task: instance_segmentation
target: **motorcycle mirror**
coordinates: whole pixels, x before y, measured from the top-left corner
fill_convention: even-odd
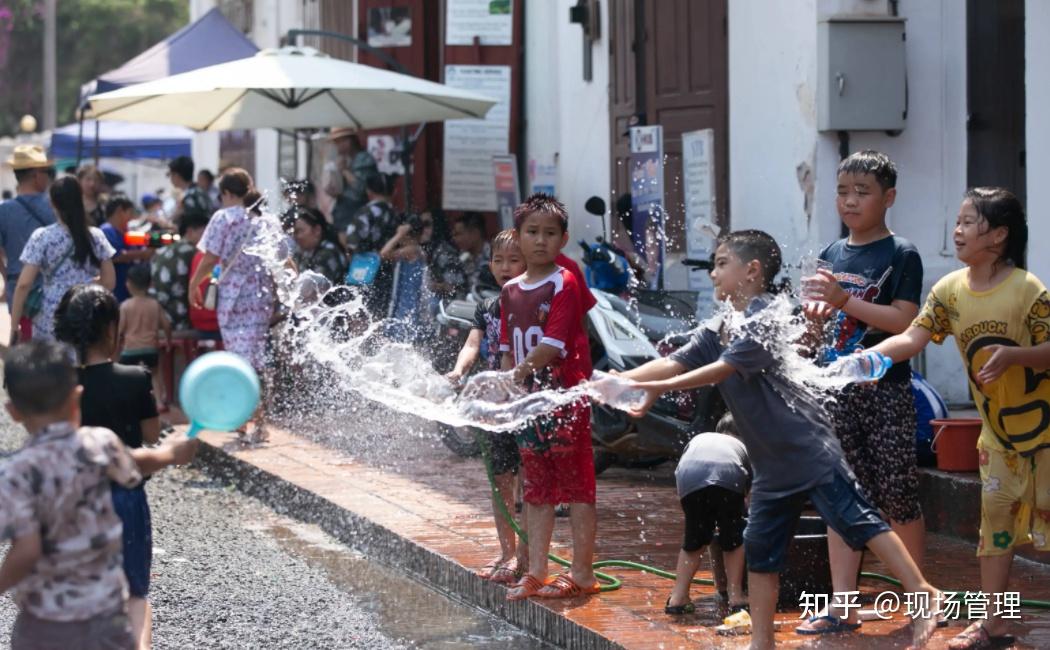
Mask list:
[[[585,202],[585,210],[593,215],[601,217],[605,215],[606,209],[606,204],[604,200],[597,196],[592,196]]]

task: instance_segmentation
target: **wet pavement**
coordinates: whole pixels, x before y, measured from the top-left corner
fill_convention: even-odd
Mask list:
[[[523,650],[544,645],[504,622],[432,590],[399,571],[378,564],[323,533],[319,528],[277,516],[271,509],[195,469],[173,469],[156,476],[148,485],[154,525],[155,544],[151,596],[154,609],[154,644],[158,650],[196,648],[384,648],[410,647],[455,650],[470,648]],[[0,455],[15,450],[25,436],[4,416],[0,416]],[[17,611],[8,596],[0,596],[0,645],[4,645]]]
[[[747,640],[716,637],[712,628],[721,621],[711,587],[694,586],[697,614],[673,620],[661,611],[671,585],[668,580],[635,571],[614,569],[608,571],[624,580],[624,588],[597,597],[539,603],[525,608],[505,604],[503,589],[445,576],[452,570],[467,573],[497,553],[487,501],[488,488],[479,459],[459,459],[443,448],[430,425],[370,408],[347,417],[297,422],[297,436],[278,432],[269,446],[248,450],[227,444],[228,438],[207,433],[207,439],[225,451],[216,452],[246,467],[265,471],[260,484],[283,482],[302,494],[316,495],[332,508],[372,527],[366,535],[392,545],[401,540],[424,549],[417,555],[405,556],[404,561],[432,580],[447,580],[466,597],[544,638],[560,638],[577,629],[599,634],[608,644],[587,641],[587,647],[667,648],[706,647],[741,647]],[[611,470],[598,479],[599,530],[596,559],[625,559],[672,570],[681,535],[681,515],[673,487],[672,467],[666,465],[654,471]],[[856,648],[899,648],[910,643],[910,631],[902,613],[887,621],[869,621],[858,634],[819,639],[798,636],[792,632],[801,611],[797,608],[777,614],[782,628],[777,641],[787,647]],[[929,535],[927,573],[934,585],[959,590],[978,590],[979,572],[972,545],[952,538]],[[1017,560],[1010,587],[1024,598],[1050,599],[1050,566]],[[1023,621],[1012,627],[1020,648],[1050,648],[1050,611],[1023,609]],[[553,552],[570,557],[567,522],[559,519],[554,536]],[[945,647],[946,640],[962,629],[963,621],[938,632],[930,648]],[[890,587],[865,579],[860,587],[867,601]],[[867,558],[864,570],[885,573],[875,558]],[[545,611],[564,622],[560,625],[543,616]],[[705,566],[698,577],[711,577]]]

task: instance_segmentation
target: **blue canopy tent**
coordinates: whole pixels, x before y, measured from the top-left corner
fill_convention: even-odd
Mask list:
[[[109,157],[129,159],[170,159],[182,155],[191,156],[191,150],[193,131],[184,127],[176,126],[107,121],[97,125],[98,140],[81,142],[81,124],[75,123],[53,130],[51,138],[50,153],[53,158],[76,158],[81,154],[87,157]],[[96,131],[96,120],[84,120],[82,127],[91,133]]]
[[[125,86],[154,80],[208,66],[253,56],[260,49],[225,18],[218,8],[213,8],[199,18],[116,69],[103,74],[81,87],[81,107],[85,106],[87,97],[93,94],[117,89]],[[91,151],[96,158],[102,155],[118,155],[122,157],[148,157],[165,158],[154,145],[139,147],[125,147],[128,141],[150,142],[170,141],[173,134],[171,127],[152,125],[113,124],[108,122],[105,126],[82,117],[80,123],[57,129],[56,134],[74,129],[78,149],[73,153],[79,162],[84,151],[83,132],[88,124],[95,131],[95,146]],[[110,154],[105,151],[121,151],[122,145],[128,153],[141,152],[157,154],[149,156],[130,156],[126,153]],[[52,155],[57,155],[54,150],[55,142],[53,135]],[[185,133],[193,133],[185,129],[179,129]],[[110,133],[113,139],[106,141]]]

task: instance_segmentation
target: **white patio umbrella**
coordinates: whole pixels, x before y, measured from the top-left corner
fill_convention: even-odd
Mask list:
[[[89,97],[91,118],[180,125],[202,131],[263,128],[294,129],[349,127],[362,130],[460,118],[481,118],[497,102],[493,99],[423,79],[333,58],[306,46],[263,50],[251,57],[215,65]]]

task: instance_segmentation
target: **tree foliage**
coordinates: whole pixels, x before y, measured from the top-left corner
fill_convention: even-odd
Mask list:
[[[58,126],[74,120],[81,85],[122,64],[184,26],[189,20],[189,3],[185,0],[58,0],[57,5],[57,113]],[[43,0],[0,0],[0,134],[11,134],[17,130],[20,116],[32,113],[42,124],[44,4]]]

